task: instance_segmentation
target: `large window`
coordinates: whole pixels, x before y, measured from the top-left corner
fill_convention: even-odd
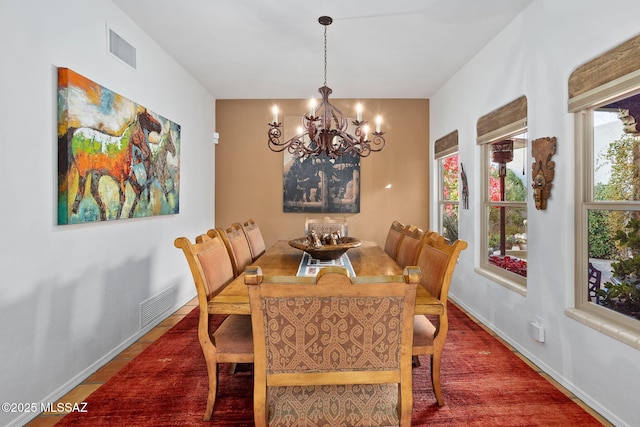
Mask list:
[[[527,248],[528,242],[527,221],[528,180],[530,164],[528,159],[527,112],[527,99],[523,96],[479,119],[477,124],[478,142],[481,151],[482,195],[480,254],[480,264],[478,272],[519,293],[526,294],[527,260]]]
[[[640,321],[640,134],[634,116],[640,117],[640,93],[632,93],[622,95],[617,99],[582,110],[580,124],[582,136],[583,156],[588,156],[584,163],[581,211],[581,231],[584,237],[582,241],[582,283],[577,304],[582,308],[629,324]]]
[[[568,90],[569,94],[568,109],[575,114],[576,188],[576,208],[575,307],[566,310],[567,315],[633,347],[640,348],[640,35],[577,68],[569,78]]]
[[[527,271],[527,178],[528,174],[527,147],[527,132],[521,132],[514,135],[507,135],[498,140],[487,143],[482,148],[485,167],[483,180],[485,188],[483,197],[484,211],[483,220],[486,254],[482,259],[481,267],[494,273],[517,286],[525,286]]]

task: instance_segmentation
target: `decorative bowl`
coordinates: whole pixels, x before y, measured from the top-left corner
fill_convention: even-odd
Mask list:
[[[337,244],[333,245],[329,244],[325,244],[318,246],[313,246],[306,237],[302,237],[288,241],[289,245],[293,247],[309,253],[312,258],[320,260],[334,260],[339,258],[349,249],[358,247],[362,244],[361,240],[351,237],[343,237],[339,239]]]

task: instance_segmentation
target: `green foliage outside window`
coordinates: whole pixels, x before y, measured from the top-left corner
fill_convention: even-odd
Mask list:
[[[522,241],[516,241],[516,235],[521,235],[526,233],[526,229],[524,223],[526,219],[526,210],[518,208],[506,208],[505,228],[507,239],[507,243],[527,243]],[[508,201],[526,201],[527,194],[527,190],[523,182],[511,169],[507,169],[507,174],[505,178],[505,199]],[[500,225],[500,208],[491,208],[489,211],[489,246],[495,248],[499,247],[500,243],[499,227]],[[492,201],[500,201],[500,182],[498,176],[498,170],[492,166],[490,173],[490,195]]]
[[[451,242],[455,242],[458,238],[458,219],[457,210],[452,210],[449,214],[446,211],[443,215],[442,222],[443,232],[443,236]]]
[[[625,259],[612,264],[613,273],[617,280],[616,283],[609,282],[605,283],[604,288],[597,291],[600,297],[600,304],[621,313],[640,320],[640,255],[640,235],[640,221],[635,218],[631,218],[623,230],[617,230],[613,240],[619,242],[619,246],[626,249],[630,256]]]
[[[616,253],[616,248],[612,237],[614,233],[611,228],[612,224],[611,211],[601,210],[589,210],[588,215],[588,225],[589,231],[588,235],[589,243],[588,241],[589,258],[595,258],[608,259]],[[603,200],[608,190],[608,185],[600,183],[594,187],[594,200]]]
[[[640,320],[640,213],[633,211],[603,209],[589,210],[589,257],[619,261],[610,264],[614,280],[604,284],[602,288],[598,290],[599,304],[624,315]],[[640,201],[640,155],[638,142],[630,136],[623,134],[620,138],[609,143],[606,152],[600,155],[598,160],[610,166],[608,183],[599,183],[594,186],[594,201]]]

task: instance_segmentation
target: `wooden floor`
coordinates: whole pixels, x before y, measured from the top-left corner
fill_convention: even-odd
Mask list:
[[[129,347],[71,391],[57,402],[83,402],[92,392],[96,390],[131,360],[139,354],[169,329],[177,323],[197,305],[197,298],[195,298],[178,310]],[[591,414],[605,426],[614,426],[550,377],[511,346],[465,311],[468,316],[499,341],[512,351],[533,369],[581,407]],[[44,412],[26,425],[26,427],[47,427],[55,425],[65,415],[58,413],[53,414]]]

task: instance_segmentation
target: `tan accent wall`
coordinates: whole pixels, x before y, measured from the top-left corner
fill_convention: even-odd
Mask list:
[[[268,248],[277,240],[301,237],[304,233],[305,216],[316,218],[341,216],[341,214],[283,213],[283,154],[272,152],[267,145],[268,124],[272,119],[272,105],[277,104],[280,111],[280,121],[284,116],[299,115],[307,111],[308,100],[216,100],[216,129],[220,136],[215,152],[215,221],[217,227],[225,227],[234,222],[253,218],[261,228]],[[370,99],[361,101],[332,99],[332,103],[350,117],[355,115],[355,103],[363,103],[363,118],[373,125],[377,113],[383,116],[382,131],[386,132],[386,147],[381,151],[361,160],[361,194],[360,213],[348,214],[349,235],[383,245],[388,229],[394,219],[428,229],[429,221],[429,103],[428,99]],[[385,188],[390,183],[392,188]]]

